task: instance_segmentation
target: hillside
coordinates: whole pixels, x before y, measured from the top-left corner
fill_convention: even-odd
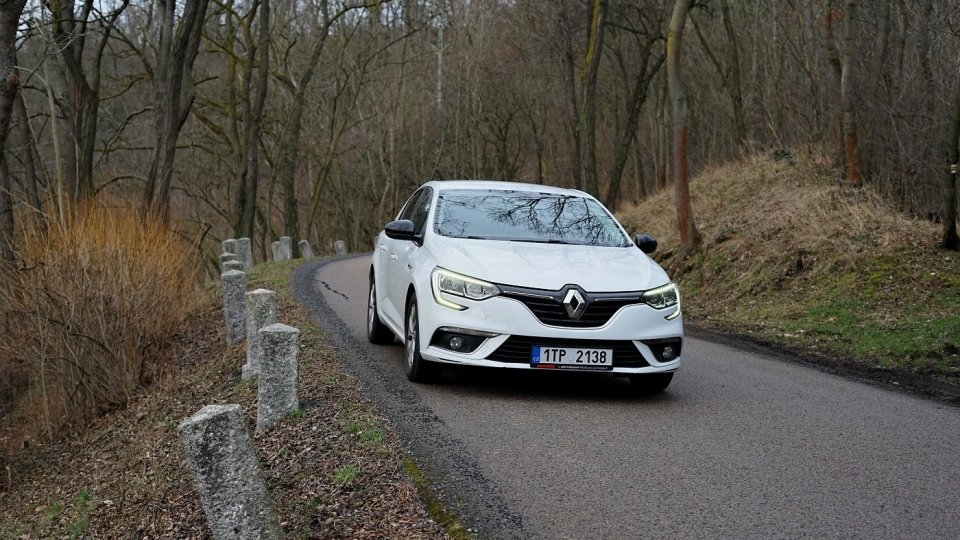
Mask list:
[[[694,327],[744,336],[810,357],[826,357],[858,374],[925,379],[935,387],[955,389],[960,381],[960,264],[957,253],[937,249],[939,227],[934,223],[909,218],[885,206],[869,191],[841,187],[838,172],[817,156],[774,160],[772,156],[755,156],[742,161],[709,168],[693,181],[691,188],[696,224],[704,240],[699,254],[681,262],[674,257],[677,245],[673,190],[664,190],[637,206],[624,208],[618,215],[629,231],[650,233],[661,242],[657,258],[680,283],[686,320]]]
[[[0,486],[0,538],[209,538],[203,511],[177,430],[179,422],[206,404],[240,403],[251,427],[256,418],[256,379],[241,381],[240,367],[245,362],[245,342],[227,348],[218,288],[210,287],[201,308],[192,314],[176,337],[167,370],[126,408],[98,418],[83,430],[46,444],[36,443],[9,457]],[[300,378],[300,409],[266,433],[254,436],[254,445],[283,529],[289,538],[446,538],[424,507],[410,475],[418,469],[405,455],[395,431],[361,395],[357,381],[342,369],[336,355],[306,311],[294,302],[287,288],[290,272],[300,261],[260,264],[248,275],[248,288],[266,287],[277,291],[279,319],[301,329]],[[433,515],[445,523],[447,532],[457,533],[457,524],[432,507]]]

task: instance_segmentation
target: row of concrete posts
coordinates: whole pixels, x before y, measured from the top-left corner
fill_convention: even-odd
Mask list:
[[[213,539],[265,539],[282,538],[282,532],[253,447],[240,404],[207,405],[180,424],[179,428]],[[225,240],[221,257],[223,305],[227,345],[246,341],[246,362],[241,369],[242,380],[257,378],[257,406],[256,433],[265,432],[283,417],[298,409],[298,360],[300,333],[298,329],[278,322],[276,292],[264,289],[246,292],[246,273],[253,265],[249,239]],[[310,257],[309,244],[301,242],[301,253]]]

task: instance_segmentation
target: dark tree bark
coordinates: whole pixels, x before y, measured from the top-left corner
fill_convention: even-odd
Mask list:
[[[632,85],[631,94],[628,103],[629,108],[626,124],[618,141],[613,168],[610,173],[607,196],[604,202],[609,209],[615,210],[619,200],[623,173],[638,130],[641,111],[647,98],[650,81],[659,70],[664,58],[661,56],[654,61],[651,68],[651,49],[658,40],[660,36],[651,36],[646,39],[640,52],[641,64]]]
[[[845,6],[843,23],[844,43],[841,64],[841,101],[843,128],[844,148],[847,181],[851,186],[858,187],[862,184],[858,143],[857,138],[856,109],[854,101],[855,83],[853,79],[852,66],[856,39],[854,23],[857,4],[857,0],[848,0]]]
[[[35,159],[34,161],[35,148],[34,136],[30,124],[28,113],[22,95],[18,92],[15,104],[20,121],[19,126],[22,145],[20,154],[24,164],[23,189],[27,196],[27,202],[36,214],[42,214],[41,203],[37,181]]]
[[[598,186],[596,156],[596,96],[599,65],[602,57],[603,39],[606,22],[607,0],[593,0],[587,46],[583,62],[583,72],[581,81],[582,97],[579,118],[581,177],[584,191],[593,195],[599,195]]]
[[[563,78],[568,117],[571,128],[574,146],[573,156],[574,162],[571,170],[576,188],[583,189],[583,184],[581,162],[581,140],[579,114],[579,105],[577,97],[574,55],[572,31],[566,6],[565,0],[560,1],[560,15],[559,26],[564,48],[561,61],[561,69]]]
[[[68,87],[65,95],[58,98],[58,105],[69,125],[74,144],[67,152],[74,155],[67,161],[75,163],[75,167],[66,167],[69,200],[76,201],[93,197],[96,191],[93,173],[94,157],[99,116],[101,77],[101,65],[106,47],[116,22],[129,4],[129,0],[121,0],[110,13],[102,16],[97,21],[101,35],[92,53],[86,49],[87,39],[92,34],[89,28],[91,15],[95,10],[94,0],[84,0],[78,13],[74,0],[57,0],[45,4],[53,17],[53,36],[58,48]]]
[[[157,51],[154,73],[155,141],[154,154],[147,177],[147,186],[145,191],[144,210],[167,224],[169,220],[169,204],[176,145],[180,131],[189,116],[195,96],[192,77],[193,65],[198,53],[201,34],[209,0],[188,0],[184,7],[182,17],[174,35],[174,21],[177,1],[173,0],[158,0],[160,20],[160,42]]]
[[[949,126],[948,135],[945,141],[944,152],[947,163],[947,169],[944,175],[944,194],[942,204],[942,221],[943,225],[942,248],[954,250],[960,249],[960,238],[958,238],[957,225],[957,174],[954,169],[960,166],[960,73],[958,73],[951,120]]]
[[[16,67],[16,38],[19,19],[24,7],[26,0],[1,0],[0,5],[0,258],[8,260],[14,258],[14,220],[11,193],[11,185],[5,159],[5,151],[14,104],[19,91],[19,79]]]
[[[263,112],[266,99],[269,72],[270,14],[270,0],[261,0],[259,7],[259,26],[257,44],[249,49],[244,68],[244,79],[248,89],[243,105],[244,111],[244,133],[242,163],[240,168],[236,214],[237,221],[234,225],[235,236],[253,238],[256,213],[257,194],[259,181],[259,151],[258,144],[262,127]],[[256,95],[252,96],[250,91],[252,87],[253,69],[259,50]],[[251,15],[258,9],[256,0],[251,10]],[[249,32],[252,16],[251,20],[246,22],[245,32]]]
[[[669,27],[667,39],[667,67],[669,91],[672,104],[673,126],[673,171],[676,194],[677,218],[681,251],[688,252],[698,246],[700,237],[695,225],[689,194],[687,148],[688,150],[688,105],[686,92],[680,71],[680,58],[683,30],[693,0],[676,0]]]

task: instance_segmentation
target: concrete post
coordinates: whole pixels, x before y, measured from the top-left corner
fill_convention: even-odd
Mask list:
[[[341,240],[336,240],[333,245],[334,253],[336,255],[343,255],[347,254],[347,247],[345,241]]]
[[[244,263],[245,271],[249,271],[254,266],[254,262],[252,252],[251,238],[241,238],[237,240],[237,256],[240,261]]]
[[[225,272],[224,264],[229,261],[233,261],[237,260],[236,255],[228,252],[225,252],[221,254],[220,253],[219,258],[221,273]]]
[[[279,238],[280,246],[280,252],[282,260],[288,260],[292,259],[292,239],[287,236],[283,236]]]
[[[247,358],[247,362],[242,368],[242,378],[247,379],[259,374],[263,355],[258,331],[265,326],[277,323],[276,304],[276,292],[264,289],[258,289],[245,294],[246,316]]]
[[[257,460],[239,405],[208,405],[181,423],[178,428],[200,496],[212,537],[216,539],[282,539],[283,535]]]
[[[280,241],[275,241],[271,244],[273,260],[276,261],[280,260]]]
[[[257,433],[264,431],[273,425],[278,419],[299,408],[298,395],[298,357],[300,333],[298,329],[278,323],[264,327],[259,330],[261,350],[263,354],[258,383]]]
[[[237,255],[238,251],[237,250],[237,239],[226,239],[222,241],[222,245],[223,251],[227,253],[231,253]]]
[[[307,240],[299,240],[298,245],[300,251],[301,257],[306,258],[310,258],[315,256],[310,245]]]
[[[223,292],[224,315],[227,334],[227,344],[234,344],[244,340],[246,330],[244,309],[245,279],[245,273],[237,270],[228,270],[221,275]]]
[[[222,264],[222,272],[227,272],[225,271],[231,270],[244,271],[244,265],[241,261],[237,260],[228,260]]]

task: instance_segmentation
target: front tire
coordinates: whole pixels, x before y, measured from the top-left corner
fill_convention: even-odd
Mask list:
[[[404,341],[405,347],[404,355],[407,378],[411,381],[419,383],[426,383],[435,381],[439,374],[439,366],[432,362],[423,359],[420,353],[420,342],[418,308],[416,298],[412,297],[410,301],[407,310]]]
[[[636,391],[642,394],[653,394],[662,393],[671,383],[674,373],[665,373],[643,374],[629,376],[630,381]]]
[[[372,274],[370,278],[367,312],[367,337],[369,342],[375,344],[388,344],[393,343],[395,337],[390,329],[382,323],[377,311],[376,292],[375,280]]]

